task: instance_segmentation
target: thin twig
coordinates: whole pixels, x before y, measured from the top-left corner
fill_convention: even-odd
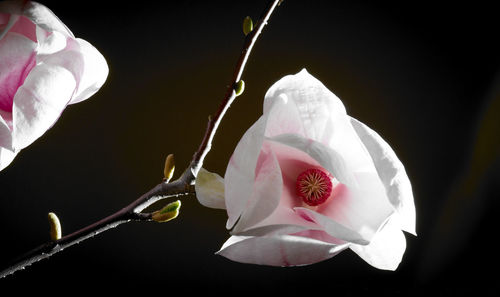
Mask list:
[[[203,161],[206,155],[211,150],[211,144],[220,123],[224,115],[236,97],[235,86],[240,81],[247,62],[254,45],[262,31],[264,27],[267,23],[274,10],[283,0],[274,0],[276,1],[271,1],[256,25],[255,29],[247,35],[241,54],[239,58],[231,81],[228,86],[225,96],[221,103],[217,112],[212,118],[210,116],[205,135],[201,143],[199,148],[193,157],[193,160],[190,167],[195,177],[202,166]]]
[[[41,260],[49,257],[71,246],[105,231],[131,221],[151,221],[151,214],[140,212],[157,201],[170,197],[194,194],[194,188],[193,186],[198,172],[202,166],[205,157],[211,149],[211,144],[217,129],[224,115],[236,97],[235,88],[236,84],[240,81],[249,56],[255,43],[274,10],[283,0],[270,1],[262,16],[259,20],[254,30],[246,36],[243,49],[236,65],[235,71],[226,93],[215,115],[210,117],[207,126],[206,132],[198,149],[195,153],[189,166],[179,178],[172,182],[162,182],[140,197],[132,203],[119,211],[101,220],[63,237],[58,240],[45,243],[20,257],[9,267],[0,272],[0,279]]]

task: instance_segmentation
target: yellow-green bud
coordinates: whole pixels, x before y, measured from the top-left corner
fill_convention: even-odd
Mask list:
[[[51,240],[55,241],[60,239],[62,236],[62,231],[59,219],[58,218],[55,213],[51,212],[47,214],[49,215],[48,216],[50,228],[50,234]]]
[[[165,161],[164,172],[164,181],[169,182],[169,181],[172,177],[174,173],[175,167],[174,156],[173,154],[169,154],[166,159]]]
[[[182,201],[178,200],[177,201],[170,203],[162,209],[158,211],[153,212],[152,216],[152,220],[156,221],[161,223],[169,221],[177,217],[179,213],[179,210],[181,206],[181,202]]]
[[[244,18],[243,25],[243,32],[245,36],[249,34],[253,29],[253,23],[252,19],[248,16]]]
[[[245,84],[243,80],[241,80],[237,82],[235,86],[234,90],[236,94],[236,96],[237,96],[241,95],[244,91],[245,87]]]

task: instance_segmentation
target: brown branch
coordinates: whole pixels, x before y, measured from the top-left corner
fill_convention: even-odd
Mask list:
[[[267,23],[274,10],[283,0],[276,0],[268,2],[270,3],[260,18],[253,31],[246,36],[243,48],[235,69],[232,80],[230,82],[224,98],[221,103],[217,112],[212,118],[210,116],[205,135],[197,151],[194,156],[190,167],[193,172],[194,176],[196,176],[203,163],[204,158],[211,148],[211,144],[222,118],[236,97],[235,86],[240,81],[247,62],[254,45],[262,31],[264,27]]]
[[[211,145],[217,129],[224,115],[236,97],[235,88],[236,84],[240,81],[249,56],[255,43],[274,10],[283,0],[275,0],[270,1],[262,16],[256,25],[255,29],[246,36],[243,49],[236,65],[234,74],[219,108],[213,117],[209,117],[206,131],[204,136],[198,149],[195,153],[189,166],[178,179],[170,183],[162,182],[146,193],[129,205],[117,212],[101,220],[70,234],[65,236],[58,240],[45,243],[20,257],[10,266],[0,272],[0,279],[41,260],[49,257],[71,246],[105,231],[131,221],[151,221],[151,214],[145,213],[140,213],[147,207],[158,201],[169,197],[187,195],[195,193],[193,185],[198,172],[202,166],[205,157],[211,149]]]

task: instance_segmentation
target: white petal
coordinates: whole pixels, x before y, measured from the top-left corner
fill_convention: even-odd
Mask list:
[[[284,224],[265,225],[239,232],[230,232],[231,235],[244,236],[265,236],[284,235],[291,234],[307,230],[316,230],[320,230],[318,226],[314,225],[308,229],[308,227],[296,224],[288,224],[282,223]]]
[[[399,226],[399,223],[391,218],[373,238],[369,245],[358,245],[354,244],[349,247],[351,249],[368,263],[373,266],[379,269],[390,270],[396,270],[396,269],[401,261],[406,248],[406,240],[404,235]]]
[[[332,148],[326,146],[314,140],[308,139],[296,134],[283,134],[268,139],[270,140],[299,150],[307,154],[337,178],[341,182],[350,186],[355,187],[356,183],[351,171],[348,170],[347,165],[342,155]]]
[[[29,145],[46,132],[57,120],[71,98],[76,87],[76,83],[73,75],[66,69],[62,67],[54,65],[48,65],[43,63],[34,67],[26,79],[23,86],[20,87],[14,98],[13,113],[13,146],[19,150]]]
[[[12,132],[9,127],[7,123],[4,119],[5,115],[6,116],[12,117],[11,113],[4,112],[3,110],[0,110],[0,147],[6,148],[12,150]]]
[[[60,32],[70,37],[74,37],[73,33],[67,27],[50,9],[43,5],[36,2],[30,1],[24,5],[23,14],[30,19],[37,25],[49,32],[56,31]],[[18,1],[16,2],[22,3],[22,1]]]
[[[59,32],[55,31],[50,33],[39,27],[37,27],[37,37],[39,45],[37,52],[38,56],[48,55],[56,53],[66,48],[67,44],[67,37],[63,34]]]
[[[415,228],[416,218],[414,202],[411,184],[403,165],[396,155],[392,148],[374,131],[362,123],[351,117],[351,122],[359,137],[367,149],[374,163],[378,174],[386,190],[387,195],[390,202],[397,211],[401,222],[402,229],[412,234],[416,234]]]
[[[84,40],[67,38],[64,43],[68,45],[62,50],[57,51],[57,41],[54,45],[47,45],[55,47],[45,51],[49,52],[56,51],[52,54],[38,56],[38,61],[49,64],[62,66],[71,72],[74,76],[77,83],[77,89],[69,104],[77,103],[87,99],[98,91],[104,83],[108,74],[108,67],[104,58],[94,47]],[[47,38],[49,39],[54,33]]]
[[[318,80],[304,70],[297,74],[286,76],[274,84],[266,94],[264,105],[264,114],[268,114],[269,118],[265,132],[267,137],[273,137],[284,134],[293,134],[322,144],[332,149],[345,160],[345,169],[351,172],[358,171],[375,171],[372,160],[363,145],[353,128],[341,100],[329,90]]]
[[[313,239],[300,236],[280,235],[281,236],[260,237],[232,236],[226,241],[221,249],[217,254],[221,255],[229,259],[237,262],[275,266],[294,266],[311,264],[331,258],[347,247],[347,244],[340,245],[336,245]]]
[[[7,167],[13,160],[17,154],[17,152],[14,152],[9,150],[2,147],[0,147],[0,171]]]
[[[317,80],[304,69],[294,75],[288,75],[282,78],[270,87],[265,96],[264,107],[264,113],[269,112],[276,100],[283,100],[282,95],[286,93],[288,99],[294,101],[300,111],[310,114],[306,114],[302,115],[302,120],[314,126],[306,127],[311,131],[315,128],[323,129],[316,123],[310,121],[318,121],[317,116],[323,116],[326,106],[326,111],[336,113],[346,113],[345,108],[341,100],[326,88],[321,81]],[[322,134],[318,131],[314,131],[313,134]],[[313,98],[312,103],[310,98]]]
[[[105,59],[97,49],[85,40],[77,38],[76,41],[79,45],[79,49],[83,59],[83,71],[80,78],[77,91],[70,103],[71,104],[77,103],[87,99],[98,91],[106,81],[109,71],[107,63]]]
[[[37,60],[38,64],[42,63],[47,65],[51,65],[65,68],[67,70],[72,74],[77,85],[78,86],[84,71],[85,66],[83,56],[79,49],[78,43],[74,40],[66,37],[65,40],[66,47],[62,50],[46,55],[38,55]],[[76,92],[75,90],[73,97],[75,96]]]
[[[276,208],[272,214],[248,230],[239,233],[231,232],[235,235],[251,235],[258,236],[266,234],[289,234],[305,230],[323,230],[324,228],[311,220],[306,219],[294,210],[294,209],[287,206],[283,208],[281,205]],[[286,232],[282,231],[285,229],[289,230]]]
[[[328,218],[360,234],[368,243],[377,231],[395,211],[389,202],[386,195],[385,190],[376,173],[372,172],[356,172],[354,174],[358,187],[348,187],[342,184],[336,185],[333,190],[332,195],[327,202],[319,206],[316,211]]]
[[[203,168],[201,168],[197,175],[195,184],[196,196],[198,200],[203,206],[211,208],[221,209],[225,209],[224,188],[224,179],[217,174],[209,172]]]
[[[238,232],[249,229],[269,216],[276,208],[280,201],[283,186],[282,175],[278,161],[273,151],[268,146],[264,145],[259,157],[255,171],[254,186],[253,184],[252,194],[247,203],[246,207],[233,231]]]
[[[319,225],[323,227],[325,232],[334,237],[345,241],[359,244],[364,245],[368,244],[372,237],[367,234],[362,234],[353,229],[346,226],[328,217],[309,209],[299,207],[294,209],[298,213],[308,217]]]
[[[248,129],[240,140],[228,164],[224,178],[225,182],[226,205],[228,214],[228,220],[226,226],[228,229],[232,228],[244,210],[248,201],[252,194],[255,175],[255,170],[264,138],[264,131],[267,117],[263,116]]]

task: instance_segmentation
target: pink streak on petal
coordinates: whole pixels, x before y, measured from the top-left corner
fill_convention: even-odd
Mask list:
[[[311,222],[316,223],[314,219],[315,218],[313,218],[306,213],[301,211],[296,211],[297,214],[302,218],[307,221]]]
[[[25,47],[30,42],[25,42],[22,37],[16,36],[12,36],[9,32],[0,42],[0,55],[2,58],[0,61],[0,69],[6,69],[10,70],[0,73],[0,109],[7,112],[12,112],[13,100],[16,93],[19,87],[22,86],[27,76],[36,63],[36,52]],[[16,45],[20,47],[20,51],[15,49]],[[8,43],[15,43],[13,45]]]
[[[9,32],[13,33],[17,33],[24,36],[28,38],[33,42],[37,42],[36,31],[36,25],[30,20],[26,17],[24,16],[20,16],[18,20],[9,31]]]

